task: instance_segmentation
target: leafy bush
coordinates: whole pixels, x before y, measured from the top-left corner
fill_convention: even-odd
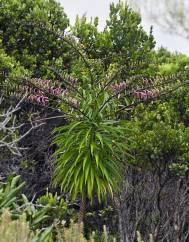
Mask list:
[[[29,221],[30,227],[34,229],[39,228],[40,228],[43,223],[49,216],[47,216],[47,211],[49,210],[50,204],[49,205],[49,206],[42,207],[38,207],[33,203],[28,201],[27,197],[23,194],[21,194],[22,189],[25,184],[23,181],[21,184],[19,184],[20,180],[20,176],[10,176],[7,182],[5,183],[0,183],[0,211],[1,213],[3,209],[8,208],[14,217],[19,217],[19,215],[24,213],[27,217],[27,221]]]
[[[50,74],[46,67],[50,64],[54,63],[54,59],[59,59],[62,68],[65,60],[69,60],[66,53],[67,49],[66,45],[59,47],[61,41],[57,41],[52,35],[45,31],[35,24],[41,24],[41,23],[49,25],[56,29],[64,31],[68,26],[68,19],[63,9],[57,1],[53,0],[30,0],[26,1],[14,0],[8,0],[0,3],[0,21],[1,45],[5,51],[9,56],[14,57],[16,61],[20,62],[22,66],[30,70],[35,77],[39,77]]]
[[[126,4],[121,2],[115,4],[113,3],[110,5],[109,16],[106,22],[105,28],[101,31],[98,30],[98,17],[90,21],[92,22],[87,22],[87,19],[84,15],[81,19],[77,18],[75,24],[72,28],[73,33],[77,36],[83,45],[85,50],[91,59],[103,59],[103,64],[106,70],[107,70],[110,65],[114,63],[125,64],[127,67],[127,71],[128,73],[132,72],[132,62],[143,62],[144,66],[148,66],[149,61],[151,58],[152,49],[154,48],[155,42],[153,38],[152,31],[148,34],[144,31],[141,22],[141,18],[139,14],[135,12]],[[134,71],[142,71],[138,69]]]
[[[22,242],[20,241],[26,242],[30,242],[33,240],[34,236],[34,235],[30,230],[29,225],[26,221],[26,216],[24,215],[20,216],[18,220],[12,221],[11,216],[11,215],[6,209],[1,216],[0,221],[0,241],[3,242],[9,242],[7,241],[16,242]]]
[[[4,183],[0,182],[0,211],[5,208],[14,209],[16,206],[17,201],[18,203],[18,196],[20,193],[25,183],[23,182],[20,184],[18,184],[20,179],[20,176],[17,176],[13,177],[9,177],[9,178],[6,183]]]
[[[56,242],[79,242],[77,241],[84,242],[99,242],[97,241],[104,242],[112,241],[108,239],[108,235],[107,234],[105,226],[104,228],[104,232],[100,240],[99,239],[95,239],[96,235],[94,232],[91,236],[89,240],[88,240],[84,237],[82,227],[82,223],[79,228],[77,224],[71,223],[69,228],[65,228],[55,227],[54,234],[53,236],[52,231],[52,227],[50,227],[46,229],[41,231],[35,230],[31,230],[29,223],[26,218],[26,213],[21,215],[15,220],[12,219],[11,214],[8,210],[3,210],[3,212],[1,216],[0,217],[0,241],[3,242]]]
[[[19,62],[15,60],[15,58],[6,54],[4,50],[0,48],[0,81],[1,93],[0,93],[2,96],[3,91],[13,90],[17,85],[16,85],[18,81],[17,78],[21,76],[28,76],[30,75],[30,71],[26,70]]]
[[[46,231],[40,232],[33,232],[30,228],[29,224],[26,219],[26,215],[24,214],[20,215],[18,219],[14,220],[11,219],[11,214],[8,210],[4,210],[0,218],[0,241],[3,242],[48,242],[50,238],[51,234],[51,228],[44,230]]]
[[[76,216],[76,211],[68,206],[68,202],[64,199],[57,195],[57,193],[53,195],[53,194],[47,191],[45,195],[39,197],[36,202],[36,206],[43,207],[47,207],[48,211],[48,217],[47,224],[52,223],[54,222],[52,221],[56,221],[56,223],[62,223],[64,220],[65,224],[66,224],[70,222],[70,218],[74,219]]]

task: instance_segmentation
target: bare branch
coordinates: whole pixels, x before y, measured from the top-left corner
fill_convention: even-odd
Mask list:
[[[7,148],[12,154],[16,155],[21,156],[21,152],[19,152],[23,149],[20,147],[18,147],[18,143],[24,138],[34,129],[42,125],[43,125],[43,123],[37,124],[33,124],[32,121],[30,121],[31,127],[29,130],[20,136],[18,138],[18,133],[20,129],[24,124],[18,125],[16,125],[16,117],[14,116],[16,112],[20,109],[20,105],[25,98],[25,95],[18,103],[15,107],[10,106],[7,110],[2,112],[0,115],[0,149],[3,148]],[[1,97],[0,100],[0,105],[1,105],[3,101],[3,97]]]

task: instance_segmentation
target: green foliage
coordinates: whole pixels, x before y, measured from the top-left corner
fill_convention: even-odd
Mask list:
[[[83,242],[102,242],[113,241],[115,242],[117,240],[111,240],[107,233],[105,225],[104,227],[104,231],[101,237],[96,236],[96,234],[92,233],[89,240],[88,240],[84,237],[83,232],[82,226],[81,224],[79,229],[77,224],[71,223],[69,228],[63,227],[54,227],[54,234],[55,232],[54,238],[52,238],[53,236],[52,231],[52,227],[47,228],[41,231],[37,230],[31,230],[31,229],[24,213],[17,218],[18,219],[13,219],[10,212],[7,210],[3,210],[3,212],[1,216],[0,217],[0,241],[3,242],[44,242],[74,242],[78,241]]]
[[[4,74],[4,76],[8,76],[11,75],[13,77],[17,77],[22,75],[24,70],[24,68],[17,63],[14,58],[9,56],[5,53],[3,49],[0,49],[0,70],[1,74]]]
[[[27,197],[23,194],[22,193],[22,198],[20,202],[22,205],[20,210],[18,206],[17,210],[21,213],[25,213],[32,229],[36,229],[40,227],[49,217],[47,214],[50,208],[50,206],[40,207],[33,203],[28,201]]]
[[[59,202],[56,194],[54,197],[50,192],[38,199],[36,204],[28,201],[25,195],[19,196],[24,183],[19,185],[20,176],[15,177],[10,177],[6,183],[1,184],[0,193],[1,214],[0,219],[0,241],[5,242],[11,241],[12,242],[19,242],[23,241],[30,242],[48,242],[52,241],[63,242],[79,241],[91,241],[89,242],[107,241],[108,236],[105,232],[101,235],[97,235],[96,233],[92,233],[89,240],[86,239],[83,234],[82,225],[78,229],[78,224],[74,224],[72,220],[68,228],[65,225],[65,210],[69,209],[67,205],[62,198]],[[52,216],[50,226],[44,229],[44,220]],[[64,210],[64,214],[60,212]],[[55,207],[55,209],[52,214],[52,212]]]
[[[57,133],[56,137],[54,141],[60,148],[56,151],[58,158],[55,162],[54,180],[56,185],[60,185],[63,190],[71,193],[75,199],[79,192],[84,196],[86,192],[92,201],[93,191],[97,193],[99,201],[105,196],[108,191],[111,195],[113,188],[117,186],[120,179],[121,171],[121,165],[119,166],[116,161],[124,148],[124,146],[117,142],[124,139],[124,127],[120,126],[119,122],[105,121],[87,121],[73,122],[69,125],[56,129]]]
[[[18,195],[21,191],[25,183],[18,184],[20,179],[20,176],[16,176],[14,177],[9,177],[7,181],[7,183],[0,183],[0,210],[7,208],[11,209],[15,208],[17,200],[18,200]]]
[[[183,54],[175,54],[165,59],[163,64],[159,65],[159,70],[160,74],[165,75],[173,74],[177,74],[179,72],[183,72],[185,71],[188,75],[189,73],[189,57]]]
[[[162,75],[174,73],[177,73],[178,69],[179,71],[179,67],[178,63],[171,63],[169,64],[164,64],[159,67],[159,70]]]
[[[98,32],[98,19],[96,18],[89,23],[84,15],[81,19],[77,18],[75,24],[72,28],[73,33],[79,38],[85,50],[89,56],[89,58],[96,59],[102,59],[106,69],[110,66],[108,65],[115,63],[124,64],[128,67],[127,71],[130,72],[131,70],[131,66],[133,62],[149,62],[152,50],[154,46],[154,41],[151,31],[149,35],[146,34],[141,25],[141,19],[138,13],[135,13],[129,6],[124,4],[121,1],[117,4],[112,3],[110,6],[109,18],[106,23],[104,30]]]
[[[153,52],[151,62],[149,65],[148,69],[145,70],[145,73],[150,73],[148,74],[154,75],[158,74],[164,76],[170,75],[174,75],[185,74],[188,78],[189,70],[188,72],[189,64],[189,60],[188,56],[185,55],[177,52],[173,53],[172,53],[165,48],[162,47],[156,51]]]
[[[97,58],[102,55],[100,54],[98,50],[99,46],[103,44],[103,34],[98,31],[98,20],[97,16],[94,20],[92,19],[88,24],[86,16],[84,14],[80,20],[78,16],[76,18],[75,24],[76,25],[72,26],[72,31],[80,40],[88,54],[91,58]],[[104,43],[107,47],[108,42]],[[105,37],[104,40],[105,41],[106,41]]]
[[[179,121],[184,123],[187,127],[188,126],[189,114],[189,95],[188,88],[186,87],[184,87],[177,90],[177,92],[172,95],[171,102],[171,106],[175,112],[177,112],[179,117]]]
[[[89,239],[86,239],[83,234],[83,225],[81,224],[78,230],[78,224],[74,224],[72,221],[70,225],[68,228],[65,227],[61,229],[59,228],[57,228],[57,238],[56,236],[57,242],[74,242],[78,241],[83,242],[116,242],[116,240],[115,238],[111,238],[107,232],[107,229],[105,225],[103,227],[103,232],[100,234],[93,232],[92,233],[89,237]]]
[[[16,218],[21,214],[25,213],[27,217],[27,221],[29,221],[30,227],[34,229],[41,227],[44,221],[48,218],[47,213],[50,209],[50,205],[42,207],[37,207],[35,203],[30,202],[24,194],[21,194],[22,189],[25,184],[24,182],[20,183],[20,176],[11,176],[7,179],[7,183],[0,183],[0,211],[1,213],[3,209],[7,208],[11,211],[12,215]]]
[[[37,202],[42,205],[47,205],[49,204],[51,206],[56,206],[58,202],[59,204],[60,203],[61,206],[65,206],[65,209],[67,205],[62,198],[60,201],[61,202],[59,202],[57,192],[54,196],[52,193],[50,193],[47,191],[45,195],[42,196],[37,199]]]
[[[15,60],[20,62],[22,66],[30,70],[33,76],[38,77],[49,75],[49,71],[47,70],[47,66],[54,63],[54,60],[59,58],[59,63],[61,60],[61,68],[68,59],[66,53],[68,48],[64,46],[47,31],[43,30],[39,25],[42,23],[56,29],[64,31],[68,26],[68,19],[62,7],[54,0],[30,0],[26,1],[20,0],[7,0],[0,3],[0,35],[2,42],[2,47],[8,55],[15,58]]]
[[[131,146],[133,149],[133,155],[135,153],[139,164],[144,163],[156,168],[161,165],[165,168],[167,164],[172,172],[177,175],[183,176],[188,169],[188,107],[188,87],[184,86],[179,88],[168,96],[163,103],[158,102],[147,107],[140,105],[137,108],[134,113],[135,118],[131,121],[129,125],[132,125],[136,132],[135,141]],[[162,47],[161,49],[154,53],[154,65],[151,66],[153,70],[163,76],[170,75],[170,80],[172,76],[177,75],[180,73],[185,74],[177,77],[178,81],[181,81],[188,78],[188,68],[189,60],[187,56],[179,53],[172,54]]]
[[[72,209],[68,207],[68,203],[62,198],[58,197],[57,192],[54,196],[51,192],[50,194],[47,190],[46,194],[38,198],[36,202],[37,206],[46,207],[48,208],[48,219],[47,224],[52,223],[55,219],[57,223],[58,222],[62,222],[63,219],[65,222],[69,221],[70,218],[74,219],[74,217],[76,217],[74,213],[74,209]]]
[[[106,27],[109,31],[110,35],[110,39],[109,39],[112,44],[113,53],[114,58],[117,58],[117,53],[121,58],[124,63],[130,60],[134,61],[139,60],[145,60],[141,58],[149,57],[148,54],[154,46],[153,38],[151,34],[148,36],[142,28],[140,24],[141,24],[141,17],[126,5],[120,1],[118,4],[111,4],[110,9],[109,20],[107,20],[107,27]]]
[[[4,242],[10,241],[15,242],[22,241],[31,242],[34,236],[32,232],[30,230],[29,225],[26,221],[26,219],[25,215],[20,216],[20,217],[18,220],[14,221],[11,220],[11,214],[7,211],[5,210],[1,216],[0,229],[0,233],[1,241]],[[19,231],[18,229],[19,227]]]
[[[6,88],[13,89],[13,84],[16,84],[17,80],[18,77],[23,76],[29,76],[30,74],[24,67],[20,65],[20,63],[16,61],[14,57],[8,56],[3,49],[0,48],[0,82],[1,92]]]
[[[30,230],[30,228],[29,224],[26,219],[26,215],[22,214],[17,220],[13,220],[12,221],[10,212],[8,210],[4,210],[3,213],[0,218],[0,241],[3,242],[9,242],[7,241],[16,242],[48,242],[50,238],[51,234],[51,228],[49,228],[42,232],[34,232]]]
[[[186,173],[189,169],[189,164],[182,164],[176,163],[172,163],[169,167],[169,168],[172,172],[178,176],[182,177],[182,176],[184,177]]]
[[[134,119],[128,122],[128,126],[132,126],[135,131],[133,138],[133,141],[130,145],[130,149],[131,153],[135,156],[137,164],[140,166],[144,165],[144,166],[153,168],[154,169],[163,169],[168,166],[174,174],[183,176],[188,169],[189,160],[188,157],[188,150],[189,144],[188,140],[189,130],[182,122],[182,120],[178,110],[175,109],[174,102],[170,101],[169,102],[159,103],[152,105],[147,108],[143,106],[138,107],[135,111],[136,115]],[[174,99],[174,95],[170,100]]]
[[[65,228],[60,230],[61,229],[58,229],[57,240],[59,242],[65,242],[63,241],[70,242],[80,241],[83,242],[87,242],[87,241],[84,236],[83,233],[83,229],[81,224],[80,226],[82,227],[78,228],[78,224],[75,224],[72,222],[69,228]]]
[[[35,229],[40,228],[40,226],[43,222],[48,216],[46,214],[48,210],[48,207],[36,209],[35,205],[29,202],[25,195],[21,195],[21,191],[25,183],[19,184],[20,176],[14,176],[8,178],[7,182],[0,184],[0,210],[1,214],[0,225],[0,237],[2,242],[6,241],[13,241],[18,242],[22,241],[33,242],[48,242],[50,237],[52,228],[50,227],[42,232],[38,231],[34,232],[30,229]],[[5,208],[9,209],[9,213]],[[10,219],[14,218],[15,220]]]

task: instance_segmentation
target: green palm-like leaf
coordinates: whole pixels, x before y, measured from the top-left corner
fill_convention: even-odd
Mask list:
[[[54,184],[58,185],[66,192],[70,192],[73,198],[80,194],[85,197],[86,192],[91,202],[95,191],[100,202],[108,192],[113,195],[113,190],[118,184],[121,178],[122,172],[122,165],[117,163],[117,158],[121,152],[124,153],[123,147],[118,144],[125,141],[125,129],[123,123],[112,121],[106,121],[94,122],[86,120],[77,122],[74,122],[66,126],[62,127],[56,129],[56,135],[54,141],[58,148],[55,154],[56,158],[54,162],[55,167],[54,174]]]

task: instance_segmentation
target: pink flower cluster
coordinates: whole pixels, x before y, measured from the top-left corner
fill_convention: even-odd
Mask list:
[[[43,106],[48,106],[49,104],[49,98],[46,94],[46,92],[50,94],[52,94],[56,96],[62,95],[63,96],[67,99],[64,99],[73,107],[78,107],[79,105],[76,99],[69,96],[69,91],[70,90],[61,88],[60,86],[56,87],[56,83],[54,83],[50,80],[32,79],[32,84],[37,87],[25,86],[23,86],[20,90],[29,93],[29,95],[27,96],[26,100],[33,103],[36,103]],[[74,84],[76,83],[74,80],[72,84]]]
[[[61,95],[65,95],[65,97],[68,93],[68,89],[64,89],[59,86],[57,87],[54,85],[53,84],[51,80],[33,79],[32,82],[36,87],[36,88],[25,86],[22,88],[23,90],[28,92],[29,94],[30,95],[26,97],[29,102],[33,102],[43,106],[47,106],[49,103],[49,99],[45,94],[45,92],[58,96]],[[45,91],[42,91],[43,89]],[[42,90],[40,90],[41,88]]]
[[[64,89],[63,90],[60,86],[56,87],[55,84],[56,86],[56,82],[54,85],[51,80],[34,79],[33,79],[32,83],[39,88],[43,89],[48,92],[55,95],[59,95],[63,93]],[[38,93],[38,90],[37,91]]]
[[[41,95],[34,95],[32,94],[27,97],[27,101],[36,103],[43,106],[48,106],[49,102],[49,98],[47,96]]]
[[[155,98],[159,96],[160,96],[160,91],[157,89],[153,89],[155,90],[147,90],[135,91],[134,93],[134,97],[138,98],[139,99],[144,101],[150,99]]]
[[[127,88],[127,84],[124,82],[120,82],[119,84],[115,84],[111,85],[111,87],[113,94],[117,94],[121,91],[125,90]]]

